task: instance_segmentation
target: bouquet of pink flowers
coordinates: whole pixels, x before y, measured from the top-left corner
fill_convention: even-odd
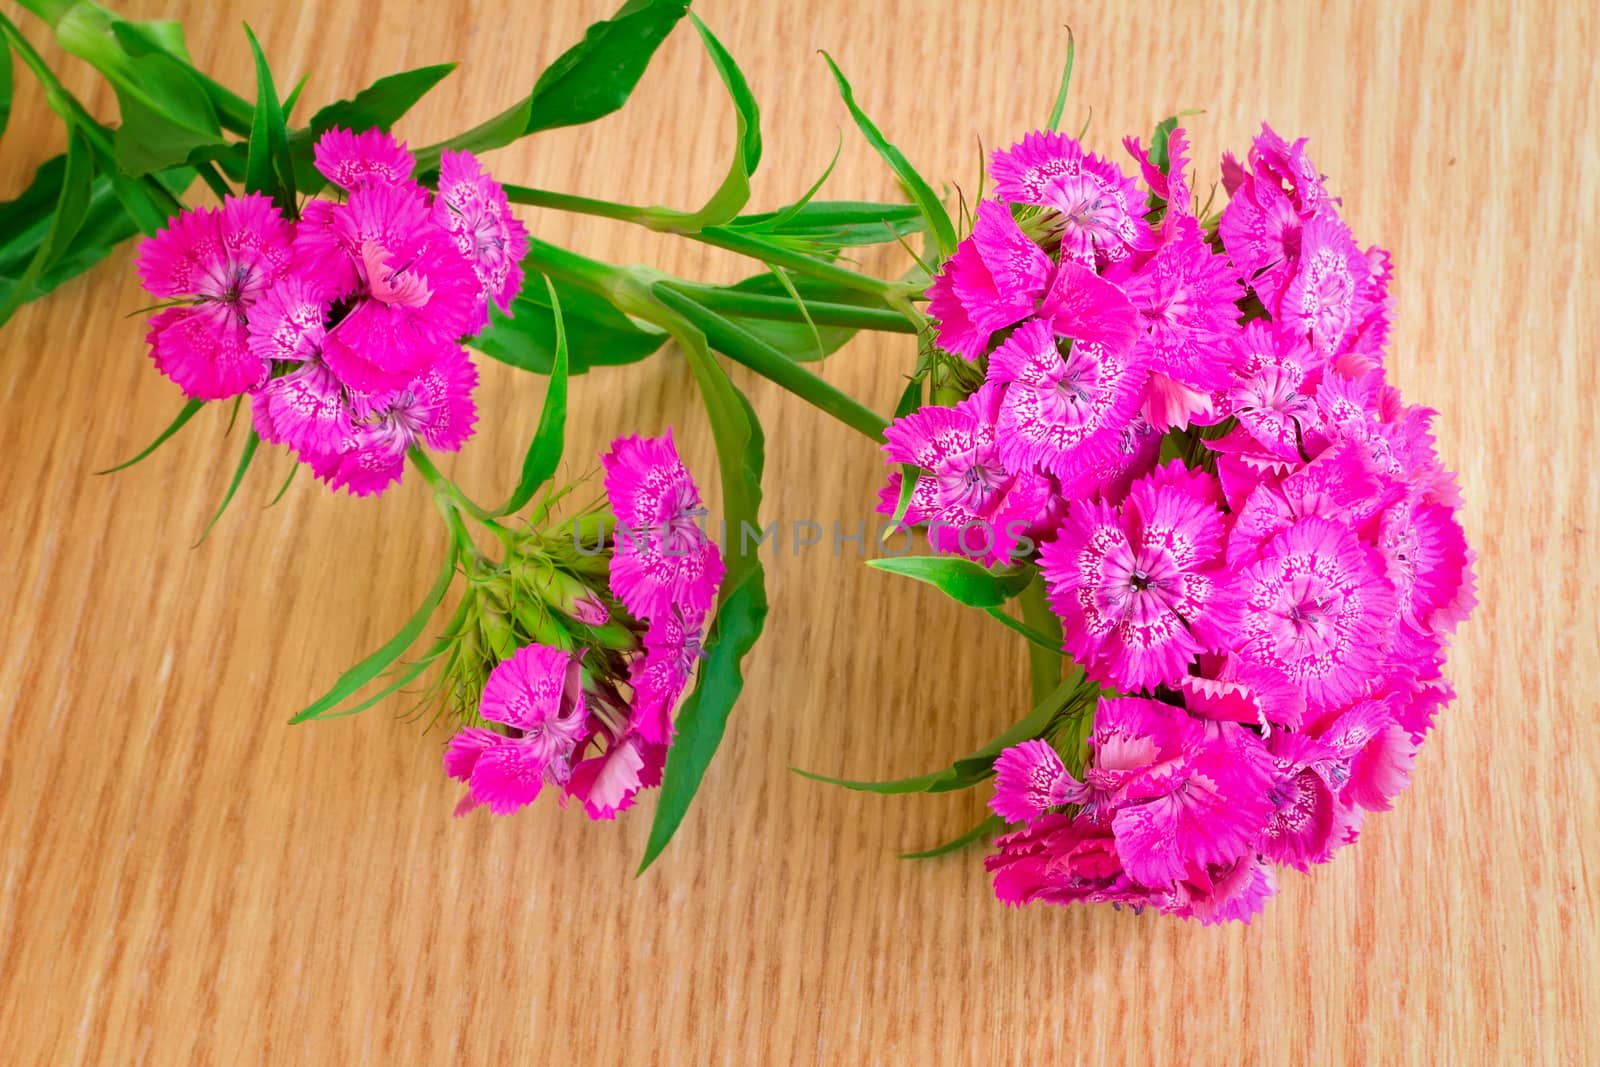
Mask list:
[[[93,4],[24,3],[118,88],[123,123],[113,130],[86,114],[3,15],[0,30],[68,122],[70,150],[0,217],[32,215],[18,235],[0,234],[0,264],[27,264],[0,282],[0,319],[143,230],[137,270],[158,303],[147,334],[152,361],[189,399],[153,450],[211,401],[249,402],[251,419],[229,499],[262,442],[286,446],[330,488],[377,497],[411,466],[430,487],[450,537],[437,580],[404,628],[292,720],[356,713],[402,690],[443,724],[441,769],[467,789],[456,811],[516,812],[548,789],[606,820],[661,786],[646,864],[671,840],[721,739],[768,609],[759,558],[763,430],[717,355],[752,369],[876,442],[889,465],[877,506],[890,528],[922,531],[930,554],[875,558],[871,565],[929,583],[1011,628],[1029,643],[1034,708],[987,747],[928,775],[887,782],[824,780],[883,793],[940,792],[993,781],[992,818],[928,856],[998,834],[986,863],[1001,901],[1106,902],[1211,921],[1251,918],[1275,888],[1275,869],[1324,863],[1404,788],[1425,735],[1453,694],[1443,672],[1448,641],[1475,601],[1456,481],[1435,452],[1428,409],[1406,404],[1384,375],[1392,269],[1387,252],[1358,245],[1306,148],[1263,127],[1244,160],[1223,156],[1221,209],[1192,195],[1186,132],[1170,117],[1118,164],[1059,131],[1073,50],[1050,123],[989,160],[992,191],[956,216],[863,111],[829,59],[851,117],[908,190],[909,205],[816,199],[827,173],[796,203],[745,213],[762,147],[759,110],[741,70],[707,27],[691,20],[735,109],[738,134],[724,183],[696,210],[627,205],[497,182],[474,154],[621,107],[657,45],[687,13],[683,0],[633,0],[544,71],[527,97],[455,138],[412,151],[387,131],[448,67],[400,73],[294,127],[259,45],[253,105],[192,67],[173,24],[128,22]],[[557,483],[571,379],[594,365],[646,359],[671,340],[687,359],[717,445],[726,535],[720,544],[670,435],[618,437],[602,460],[602,492]],[[472,349],[547,379],[541,419],[510,495],[495,508],[473,502],[428,457],[460,448],[478,429]],[[764,272],[723,287],[602,263],[530,237],[513,203],[618,219],[751,257]],[[891,421],[806,369],[861,329],[916,337],[907,385]],[[900,241],[915,261],[894,281],[849,266],[848,248]],[[198,179],[219,203],[190,208],[178,198]],[[453,592],[454,606],[431,643],[422,637]]]
[[[1391,311],[1389,255],[1358,246],[1305,150],[1264,126],[1244,162],[1223,158],[1227,206],[1207,216],[1190,199],[1183,129],[1158,130],[1152,152],[1125,140],[1145,185],[1061,133],[1037,131],[991,159],[995,198],[979,203],[973,228],[928,287],[938,349],[962,360],[950,376],[967,398],[905,414],[887,430],[886,457],[917,474],[892,475],[882,507],[907,522],[926,524],[937,550],[1010,570],[1045,593],[1050,613],[1044,647],[1070,657],[1073,681],[1028,740],[1006,746],[995,762],[994,814],[1014,827],[987,862],[1002,901],[1108,901],[1212,921],[1252,916],[1275,889],[1274,866],[1306,870],[1356,838],[1367,812],[1386,809],[1406,784],[1419,746],[1451,691],[1441,672],[1447,640],[1472,606],[1471,553],[1454,514],[1461,498],[1428,433],[1432,411],[1405,403],[1383,376],[1383,350]]]

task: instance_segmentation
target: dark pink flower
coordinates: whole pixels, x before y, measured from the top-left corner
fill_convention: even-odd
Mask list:
[[[485,171],[471,153],[446,150],[441,154],[439,182],[432,210],[433,221],[453,235],[458,249],[471,264],[486,298],[493,300],[502,312],[510,313],[512,301],[522,286],[523,273],[519,263],[528,251],[528,232],[522,223],[513,215],[503,187]]]
[[[1035,739],[1007,748],[995,761],[995,793],[989,803],[990,808],[1008,823],[1028,822],[1043,814],[1049,809],[1083,801],[1086,796],[1083,786],[1067,771],[1055,749],[1046,741]]]
[[[889,462],[914,466],[922,470],[903,520],[908,526],[927,525],[930,542],[938,552],[962,555],[989,563],[1005,563],[1049,503],[1050,483],[1030,465],[1014,466],[1006,462],[999,451],[996,420],[1001,391],[988,385],[956,407],[926,406],[897,420],[886,430],[884,452]],[[892,516],[899,498],[899,480],[895,474],[878,510]]]
[[[1019,229],[1008,208],[994,200],[979,203],[974,230],[944,264],[928,289],[928,312],[938,325],[937,341],[942,349],[974,361],[985,352],[993,335],[1033,314],[1050,281],[1051,262],[1042,250]]]
[[[671,715],[701,655],[701,638],[705,616],[703,611],[685,610],[674,604],[670,609],[651,620],[644,636],[644,653],[631,662],[629,676],[633,689],[631,725],[645,743],[670,745],[674,732]]]
[[[388,133],[375,128],[358,132],[336,127],[325,131],[313,146],[314,165],[319,172],[333,184],[349,192],[366,183],[400,185],[409,184],[415,163],[410,153]]]
[[[711,607],[724,571],[720,552],[699,524],[705,513],[697,487],[681,460],[669,432],[657,438],[619,437],[602,459],[606,493],[618,524],[610,574],[611,589],[634,616],[649,620],[664,614],[675,605],[685,612],[703,612]]]
[[[1244,616],[1237,635],[1242,659],[1279,671],[1305,691],[1309,709],[1316,711],[1338,706],[1358,696],[1366,680],[1381,667],[1391,638],[1395,596],[1376,551],[1360,542],[1348,526],[1319,517],[1304,517],[1267,543],[1258,561],[1244,569],[1239,586]]]
[[[571,772],[569,760],[585,735],[585,702],[578,659],[563,650],[535,644],[526,646],[494,669],[485,686],[479,712],[484,719],[511,728],[510,736],[479,728],[464,729],[453,738],[443,759],[447,775],[468,782],[470,806],[485,805],[497,815],[510,814],[535,800],[545,784],[564,785]]]
[[[990,168],[998,198],[1008,202],[1046,206],[1055,210],[1049,226],[1060,235],[1061,257],[1093,268],[1122,258],[1140,242],[1142,203],[1136,184],[1111,162],[1085,150],[1077,140],[1056,131],[1033,131],[1022,141],[993,155]]]
[[[1121,507],[1089,502],[1073,504],[1056,537],[1041,548],[1041,569],[1050,590],[1050,603],[1063,623],[1064,647],[1096,681],[1134,691],[1177,682],[1201,652],[1220,649],[1231,639],[1238,612],[1223,566],[1224,539],[1219,487],[1205,475],[1186,476],[1181,463],[1176,462],[1133,484]]]
[[[587,815],[593,820],[610,820],[633,804],[640,790],[659,785],[666,754],[666,745],[648,743],[636,734],[630,734],[610,746],[605,752],[580,761],[574,768],[567,784],[567,794],[580,800]]]
[[[147,290],[157,297],[185,302],[162,311],[152,319],[147,337],[156,367],[192,397],[206,401],[241,395],[265,379],[269,368],[250,346],[246,323],[248,310],[289,270],[292,229],[267,197],[251,194],[241,198],[227,197],[219,209],[194,209],[171,218],[165,228],[141,244],[137,267]]]

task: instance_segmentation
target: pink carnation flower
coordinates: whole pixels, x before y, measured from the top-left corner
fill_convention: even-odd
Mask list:
[[[1134,484],[1121,507],[1085,502],[1072,507],[1057,536],[1041,548],[1041,568],[1050,591],[1051,605],[1063,621],[1064,647],[1094,680],[1135,691],[1179,681],[1199,653],[1225,647],[1237,622],[1237,608],[1224,567],[1223,519],[1216,482],[1203,474],[1188,475],[1179,461]]]
[[[1318,428],[1321,418],[1313,395],[1326,361],[1304,340],[1277,331],[1268,323],[1257,319],[1229,336],[1226,359],[1232,380],[1212,397],[1213,418],[1218,421],[1230,415],[1237,419],[1242,433],[1212,444],[1215,450],[1253,454],[1264,462],[1282,461],[1295,462],[1302,459],[1308,436]]]
[[[1144,181],[1153,196],[1162,201],[1164,214],[1162,231],[1171,233],[1183,218],[1193,217],[1194,213],[1186,172],[1189,163],[1187,135],[1184,127],[1177,127],[1170,132],[1167,143],[1168,165],[1165,171],[1155,165],[1149,154],[1142,149],[1138,137],[1124,137],[1123,144],[1138,164]]]
[[[219,209],[194,209],[171,218],[165,228],[141,244],[137,267],[147,290],[158,298],[191,301],[162,311],[152,319],[147,337],[156,367],[194,399],[211,400],[240,395],[264,380],[269,368],[250,348],[245,314],[288,270],[293,229],[266,197],[252,193],[241,198],[227,197]]]
[[[1136,698],[1105,698],[1097,707],[1091,743],[1096,772],[1104,762],[1114,771],[1117,788],[1108,801],[1095,809],[1094,817],[1101,822],[1109,816],[1117,851],[1130,875],[1144,886],[1163,887],[1184,879],[1203,882],[1210,867],[1232,865],[1245,856],[1272,810],[1267,795],[1274,764],[1258,737],[1233,723],[1201,723],[1165,702]]]
[[[1321,213],[1307,222],[1301,230],[1299,256],[1292,276],[1285,286],[1276,312],[1280,329],[1308,339],[1315,350],[1328,357],[1335,353],[1355,323],[1358,303],[1366,295],[1371,279],[1371,266],[1357,246],[1348,227],[1335,214]]]
[[[998,198],[1006,201],[1051,207],[1056,213],[1051,225],[1060,232],[1061,258],[1076,261],[1090,268],[1123,258],[1140,240],[1142,202],[1136,184],[1111,162],[1085,150],[1077,140],[1056,131],[1033,131],[1020,142],[993,155],[990,168]]]
[[[929,541],[938,552],[962,555],[991,564],[1006,562],[1049,504],[1049,480],[1029,467],[1006,464],[997,447],[996,407],[1002,397],[999,389],[988,385],[956,407],[927,406],[896,420],[886,431],[885,457],[892,463],[910,464],[921,471],[903,521],[911,526],[927,524]],[[882,497],[879,512],[893,515],[900,493],[899,476],[894,475]]]
[[[666,745],[646,742],[636,734],[631,734],[612,744],[604,753],[582,760],[574,767],[567,785],[567,794],[580,800],[587,815],[593,820],[610,820],[633,804],[640,790],[659,786],[666,753]]]
[[[1213,254],[1194,219],[1186,219],[1174,228],[1154,255],[1115,266],[1106,277],[1121,287],[1138,312],[1144,326],[1134,351],[1152,370],[1144,414],[1158,428],[1187,425],[1191,415],[1206,410],[1210,393],[1229,384],[1228,364],[1218,354],[1238,330],[1236,301],[1243,295],[1227,258]]]
[[[1067,771],[1055,749],[1046,741],[1035,739],[1007,748],[995,761],[995,793],[989,804],[992,810],[1008,823],[1028,822],[1042,815],[1049,809],[1072,803],[1081,803],[1087,796],[1083,786]]]
[[[928,289],[929,315],[937,322],[939,347],[974,361],[986,350],[994,333],[1017,323],[1033,313],[1050,280],[1051,262],[1042,250],[1022,232],[1005,206],[995,201],[980,202],[973,232],[944,264]]]
[[[443,760],[447,775],[468,783],[468,797],[459,813],[481,804],[497,815],[510,814],[535,800],[545,784],[565,785],[571,772],[569,759],[585,735],[586,710],[579,661],[566,651],[537,644],[526,646],[494,669],[485,686],[479,710],[483,718],[515,730],[514,737],[479,728],[461,730],[452,738]]]
[[[363,184],[405,185],[409,183],[416,162],[404,146],[384,131],[374,128],[357,133],[347,129],[334,127],[322,134],[312,148],[315,168],[333,184],[347,191],[352,191]]]
[[[644,636],[644,653],[630,664],[629,678],[633,688],[631,724],[642,740],[651,744],[670,744],[674,733],[671,715],[701,655],[701,638],[704,622],[704,611],[686,611],[676,605],[651,620]]]
[[[400,479],[407,451],[414,443],[423,442],[436,449],[455,452],[472,435],[477,414],[472,395],[477,383],[477,369],[466,352],[457,345],[441,350],[434,365],[399,390],[356,398],[353,408],[357,420],[352,431],[333,452],[301,452],[316,474],[336,490],[343,488],[355,496],[378,494]]]
[[[724,571],[720,552],[698,523],[705,513],[697,487],[678,455],[670,432],[657,438],[619,437],[601,460],[605,470],[605,489],[618,525],[610,575],[611,590],[635,616],[649,620],[667,613],[675,604],[684,612],[704,612],[711,607]]]
[[[472,265],[486,299],[492,299],[502,312],[510,313],[512,301],[522,286],[523,273],[519,263],[528,251],[528,233],[522,222],[513,215],[503,187],[488,174],[471,153],[446,150],[441,154],[438,190],[432,207],[432,220],[452,235],[458,249]]]
[[[414,186],[367,183],[354,188],[346,204],[313,210],[322,200],[309,203],[297,233],[295,248],[307,272],[327,282],[336,301],[350,303],[350,310],[323,338],[325,360],[347,385],[362,392],[400,388],[438,359],[442,350],[476,331],[487,321],[481,289],[470,263],[458,251],[450,234],[432,222],[425,193]]]
[[[1395,610],[1394,589],[1384,577],[1382,559],[1347,527],[1324,518],[1310,517],[1298,520],[1267,543],[1258,561],[1246,568],[1240,579],[1243,619],[1237,634],[1242,659],[1277,670],[1305,691],[1311,711],[1343,705],[1360,694],[1365,681],[1379,669],[1390,640],[1389,622]]]
[[[321,361],[311,359],[288,373],[270,380],[252,395],[252,413],[255,429],[262,440],[287,446],[304,457],[336,453],[357,434],[343,386],[336,377]]]
[[[993,875],[996,898],[1011,906],[1040,901],[1059,905],[1100,902],[1131,906],[1137,910],[1155,902],[1157,894],[1134,881],[1125,871],[1110,830],[1087,819],[1049,813],[1030,823],[1026,829],[998,838],[995,853],[985,859],[985,868]]]
[[[1223,182],[1230,199],[1220,218],[1219,232],[1227,253],[1245,281],[1255,290],[1269,311],[1274,311],[1300,257],[1303,224],[1323,211],[1334,212],[1333,201],[1327,196],[1320,177],[1305,152],[1305,138],[1289,146],[1265,124],[1252,147],[1247,170],[1228,154],[1222,162]]]

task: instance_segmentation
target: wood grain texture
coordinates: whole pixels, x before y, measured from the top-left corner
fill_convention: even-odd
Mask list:
[[[992,902],[977,853],[905,864],[893,852],[945,839],[978,819],[983,795],[876,799],[800,781],[787,765],[865,777],[922,772],[990,737],[1025,704],[1025,651],[998,626],[826,549],[769,559],[773,616],[724,746],[680,835],[654,870],[635,880],[648,812],[602,826],[548,804],[509,820],[450,818],[457,791],[436,772],[441,742],[381,708],[351,720],[289,728],[286,717],[397,627],[427,587],[444,538],[420,483],[368,503],[333,497],[305,480],[266,510],[289,460],[263,462],[209,541],[190,548],[226,484],[238,443],[210,410],[152,460],[115,478],[90,476],[149,440],[181,402],[145,359],[129,250],[21,313],[0,335],[0,609],[0,1059],[8,1064],[563,1063],[1592,1063],[1600,1044],[1597,942],[1600,482],[1584,449],[1596,433],[1600,180],[1596,10],[1586,3],[1095,4],[707,0],[697,8],[744,66],[763,105],[768,147],[756,203],[771,207],[800,193],[844,139],[833,195],[892,197],[892,179],[850,128],[816,48],[835,55],[870,112],[924,171],[974,187],[979,152],[1043,121],[1052,99],[1065,21],[1078,33],[1079,68],[1068,112],[1105,151],[1175,108],[1206,107],[1190,125],[1200,160],[1245,145],[1259,119],[1309,137],[1359,236],[1394,250],[1400,309],[1390,366],[1408,398],[1438,407],[1442,454],[1460,469],[1483,597],[1449,667],[1459,691],[1396,810],[1370,819],[1363,843],[1311,879],[1294,876],[1254,926],[1216,930],[1105,909],[1005,911]],[[248,93],[247,14],[284,81],[310,70],[313,107],[397,69],[450,58],[465,62],[400,128],[415,144],[464,128],[516,97],[610,2],[139,2],[129,13],[182,17],[197,61]],[[693,33],[671,38],[626,111],[590,127],[539,135],[495,155],[497,173],[531,185],[688,206],[716,187],[733,122]],[[849,526],[868,515],[881,471],[873,448],[762,382],[739,375],[767,425],[769,513]],[[713,481],[713,451],[681,358],[575,379],[569,469],[576,475],[613,434],[674,426],[702,482]],[[486,366],[481,432],[450,470],[483,497],[505,491],[538,414],[542,382]],[[594,255],[723,280],[749,268],[730,257],[594,221],[530,212],[540,235]],[[901,338],[866,338],[828,360],[826,377],[887,411],[911,356]],[[0,195],[11,195],[64,138],[37,90],[23,84],[0,166]],[[78,63],[63,59],[69,82],[104,116],[115,104]]]

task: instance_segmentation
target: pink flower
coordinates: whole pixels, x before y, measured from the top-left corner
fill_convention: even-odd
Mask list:
[[[336,126],[322,134],[313,146],[314,164],[317,170],[333,184],[349,192],[368,182],[387,185],[404,185],[409,183],[416,162],[405,147],[384,131],[374,128],[357,133]]]
[[[696,485],[679,458],[670,432],[657,438],[625,437],[616,439],[601,461],[605,469],[605,489],[618,525],[610,575],[611,590],[635,616],[649,620],[667,613],[675,604],[685,612],[703,612],[711,607],[724,571],[720,552],[698,524],[705,512]]]
[[[651,620],[644,637],[644,654],[630,663],[629,678],[633,688],[631,724],[642,740],[651,744],[670,744],[674,733],[671,715],[701,655],[701,638],[704,622],[704,611],[685,611],[675,605]]]
[[[1240,438],[1212,446],[1220,451],[1251,452],[1265,461],[1279,460],[1293,462],[1301,460],[1308,436],[1320,427],[1320,415],[1313,395],[1327,359],[1315,353],[1305,340],[1282,333],[1258,319],[1230,336],[1226,355],[1232,381],[1217,392],[1212,404],[1215,419],[1235,416],[1243,432]]]
[[[262,440],[287,446],[304,456],[337,453],[356,433],[351,411],[341,383],[326,366],[317,360],[308,360],[288,373],[270,380],[254,392],[252,399],[252,412],[255,429]]]
[[[1041,568],[1050,591],[1051,606],[1063,621],[1064,647],[1096,681],[1135,691],[1177,682],[1200,652],[1224,648],[1237,621],[1237,607],[1224,568],[1223,516],[1219,510],[1220,490],[1205,474],[1186,476],[1181,462],[1175,462],[1134,484],[1120,507],[1088,502],[1073,505],[1055,540],[1041,547]]]
[[[141,244],[137,268],[148,291],[159,298],[188,300],[184,304],[166,309],[152,319],[147,337],[157,368],[193,398],[208,400],[237,396],[262,382],[269,367],[250,349],[245,314],[289,268],[292,229],[267,197],[251,194],[241,198],[226,197],[220,209],[196,209],[174,216],[164,229]]]
[[[567,794],[580,799],[587,815],[593,820],[610,820],[631,806],[640,790],[659,785],[666,752],[666,745],[646,742],[639,736],[630,734],[612,745],[605,753],[580,761],[574,768],[567,784]]]
[[[1314,712],[1342,705],[1360,694],[1364,683],[1381,667],[1391,634],[1389,623],[1395,609],[1394,589],[1384,577],[1382,559],[1346,526],[1321,517],[1304,517],[1268,542],[1258,561],[1244,569],[1239,587],[1244,617],[1237,633],[1241,658],[1278,671],[1305,691],[1309,708]]]
[[[1042,250],[1021,231],[1005,206],[993,200],[979,203],[974,231],[945,263],[928,290],[929,314],[938,324],[938,346],[972,361],[984,353],[994,333],[1014,324],[1033,313],[1050,280],[1051,262]]]
[[[486,299],[492,299],[502,312],[510,313],[512,301],[522,286],[523,273],[519,263],[528,251],[528,233],[522,222],[513,215],[503,187],[488,174],[471,153],[446,150],[441,155],[438,189],[432,208],[433,221],[454,236],[456,246],[473,267]]]
[[[1153,201],[1158,201],[1162,216],[1161,232],[1165,237],[1175,234],[1184,219],[1194,218],[1194,208],[1186,174],[1189,163],[1187,136],[1183,127],[1177,127],[1170,132],[1167,144],[1168,164],[1165,170],[1155,165],[1136,137],[1124,137],[1123,144],[1138,164]]]
[[[1142,364],[1093,340],[1074,340],[1064,353],[1055,333],[1044,321],[1035,319],[1018,328],[990,357],[988,383],[1003,387],[996,426],[999,456],[1009,469],[1043,468],[1067,483],[1117,454],[1136,414],[1145,373]]]
[[[1059,232],[1062,259],[1076,261],[1090,268],[1123,258],[1139,241],[1143,205],[1136,184],[1115,165],[1093,153],[1086,153],[1079,141],[1055,131],[1034,131],[1010,148],[993,154],[990,170],[1000,200],[1051,207],[1057,213],[1050,226]]]
[[[1257,856],[1247,855],[1231,863],[1212,868],[1198,876],[1198,881],[1181,881],[1154,904],[1163,912],[1187,919],[1196,919],[1205,926],[1231,921],[1249,922],[1262,911],[1267,900],[1277,892],[1278,884],[1272,872]]]
[[[421,441],[438,450],[456,451],[472,434],[477,414],[471,395],[478,381],[476,368],[467,353],[457,345],[441,350],[436,363],[400,390],[354,398],[346,391],[355,419],[351,433],[329,452],[301,451],[315,473],[335,490],[342,488],[357,496],[376,495],[401,478],[407,449]]]
[[[1228,362],[1217,354],[1238,332],[1236,302],[1242,294],[1228,260],[1212,253],[1196,221],[1184,218],[1170,231],[1160,248],[1149,258],[1117,265],[1106,276],[1121,287],[1137,310],[1144,326],[1134,351],[1158,376],[1151,381],[1159,403],[1147,405],[1144,414],[1158,428],[1187,425],[1189,414],[1205,409],[1210,393],[1229,384]]]
[[[1410,496],[1382,513],[1376,545],[1385,562],[1385,574],[1396,590],[1401,617],[1406,624],[1431,634],[1447,635],[1467,616],[1475,602],[1472,565],[1473,555],[1452,507]]]
[[[929,541],[938,552],[962,555],[992,564],[1005,563],[1048,505],[1050,494],[1048,479],[1026,466],[1016,467],[1004,462],[997,446],[996,408],[1002,393],[988,385],[956,407],[927,406],[897,420],[886,430],[884,452],[889,462],[913,465],[922,470],[903,520],[909,525],[927,524]],[[893,515],[901,488],[897,474],[884,494],[878,511]]]
[[[1086,796],[1083,786],[1067,771],[1055,749],[1046,741],[1034,739],[1008,748],[995,761],[995,793],[989,804],[992,810],[1008,823],[1028,822],[1044,814],[1048,809],[1082,801]]]
[[[265,291],[250,309],[248,327],[249,345],[253,354],[269,367],[276,362],[300,363],[320,357],[332,300],[321,284],[305,272],[293,271]]]
[[[1243,858],[1272,810],[1267,795],[1273,764],[1259,737],[1232,723],[1199,723],[1168,703],[1138,698],[1105,698],[1096,709],[1092,740],[1096,770],[1103,759],[1114,767],[1119,784],[1108,806],[1096,808],[1094,818],[1103,820],[1109,815],[1117,852],[1130,876],[1145,886],[1160,887],[1182,880],[1203,881],[1208,867],[1230,865]]]
[[[309,272],[327,282],[336,301],[351,303],[350,311],[329,330],[323,342],[324,359],[349,387],[366,392],[400,388],[426,369],[461,338],[476,332],[486,320],[481,289],[471,266],[456,248],[453,236],[432,222],[426,196],[418,187],[367,182],[354,189],[345,204],[314,212],[309,204],[296,235],[296,252]]]
[[[1230,199],[1220,218],[1219,233],[1228,254],[1244,281],[1256,291],[1269,311],[1274,311],[1300,257],[1303,224],[1321,212],[1334,213],[1334,203],[1325,192],[1318,172],[1305,153],[1305,138],[1289,146],[1264,123],[1249,155],[1249,170],[1239,164],[1231,155],[1225,155],[1222,164],[1223,180]]]
[[[1186,708],[1200,718],[1262,725],[1264,733],[1271,734],[1273,724],[1293,729],[1300,727],[1307,706],[1303,692],[1278,671],[1226,654],[1219,656],[1201,656],[1201,673],[1184,675],[1176,680],[1175,687],[1184,694]]]
[[[1300,250],[1294,272],[1284,288],[1276,311],[1280,329],[1308,339],[1314,349],[1325,356],[1334,354],[1356,323],[1357,302],[1367,297],[1372,268],[1356,244],[1347,226],[1332,212],[1320,214],[1305,223],[1300,235]]]
[[[996,898],[1007,904],[1016,905],[1039,901],[1060,905],[1099,902],[1130,906],[1137,910],[1154,902],[1157,894],[1138,884],[1126,873],[1109,829],[1084,818],[1049,813],[1030,823],[1026,829],[1000,837],[996,842],[997,852],[985,859],[985,868],[993,874]]]
[[[479,728],[462,730],[453,737],[443,761],[447,775],[468,782],[470,806],[487,805],[493,814],[508,815],[535,800],[545,784],[565,785],[570,773],[569,758],[584,737],[586,713],[579,661],[566,651],[537,644],[526,646],[494,669],[485,685],[479,712],[484,719],[512,728],[514,737]]]

